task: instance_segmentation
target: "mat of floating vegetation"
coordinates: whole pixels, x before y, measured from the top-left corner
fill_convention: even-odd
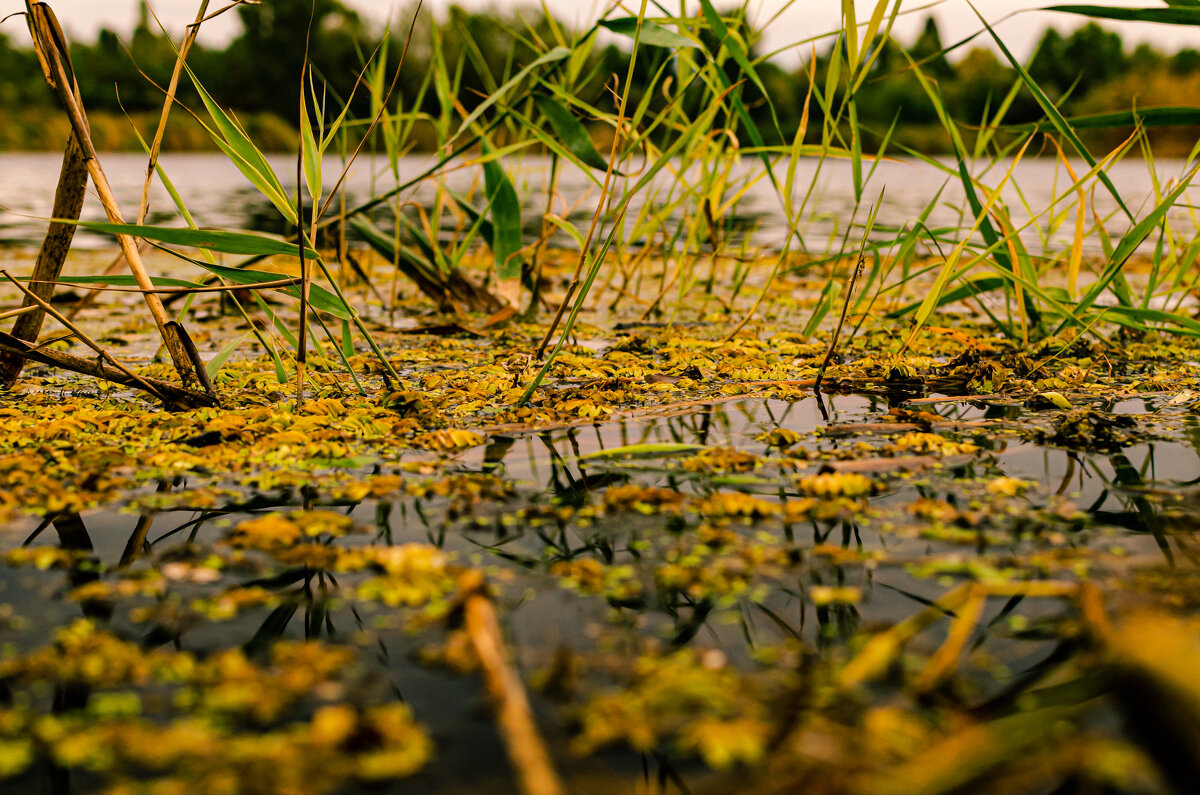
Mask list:
[[[241,347],[213,379],[224,407],[170,413],[127,389],[32,366],[16,391],[0,395],[0,776],[14,792],[67,784],[75,791],[336,792],[415,788],[423,792],[508,791],[870,792],[1049,791],[1062,786],[1125,792],[1185,791],[1200,771],[1200,691],[1190,674],[1200,662],[1194,509],[1199,472],[1196,345],[1149,336],[1118,347],[1085,342],[1018,347],[973,328],[929,336],[902,357],[884,329],[855,336],[813,391],[825,344],[767,326],[734,338],[722,323],[587,331],[563,351],[530,403],[518,406],[541,327],[517,325],[490,331],[438,328],[438,335],[379,333],[397,382],[366,352],[349,357],[354,374],[317,359],[300,408],[272,359]],[[545,748],[549,779],[533,778],[513,736],[533,727]],[[480,618],[473,604],[495,611],[495,641]],[[163,365],[143,363],[138,373],[169,377]],[[532,704],[524,724],[511,699]],[[210,347],[229,341],[214,323]]]

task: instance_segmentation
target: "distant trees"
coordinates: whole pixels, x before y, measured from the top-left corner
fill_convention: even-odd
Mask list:
[[[238,10],[244,30],[223,53],[220,79],[207,75],[206,86],[233,107],[250,110],[267,111],[294,122],[298,117],[298,96],[300,75],[311,16],[313,33],[309,56],[313,69],[339,96],[348,97],[367,53],[372,49],[374,31],[369,30],[360,16],[337,0],[269,0],[257,6],[244,6]]]
[[[1108,81],[1128,70],[1129,60],[1124,52],[1122,40],[1118,34],[1106,31],[1094,22],[1085,25],[1066,37],[1050,28],[1042,38],[1028,67],[1030,76],[1053,95],[1062,95],[1069,91],[1085,94],[1092,87]]]
[[[299,76],[310,12],[314,13],[310,59],[318,80],[328,81],[331,107],[349,95],[365,57],[375,48],[380,34],[339,0],[306,0],[265,0],[262,4],[239,8],[243,31],[223,49],[197,46],[188,63],[220,103],[243,114],[270,114],[295,124]],[[917,78],[916,67],[934,84],[949,115],[970,126],[986,122],[1017,83],[1017,75],[990,50],[980,47],[947,55],[936,22],[931,17],[907,49],[894,40],[881,41],[879,58],[857,94],[859,118],[865,129],[881,133],[897,120],[895,141],[935,149],[946,146],[935,108]],[[1127,52],[1119,36],[1090,23],[1068,34],[1047,29],[1028,64],[1028,72],[1067,114],[1164,104],[1200,105],[1200,51],[1190,48],[1168,56],[1144,44]],[[472,108],[555,39],[555,25],[539,11],[477,13],[451,6],[434,36],[432,15],[423,12],[398,84],[398,103],[437,116],[444,111],[429,83],[437,41],[446,79],[459,87],[451,114]],[[71,50],[88,108],[103,111],[153,112],[162,104],[160,87],[169,79],[176,52],[144,21],[126,41],[103,29],[93,43],[74,41]],[[776,143],[775,118],[785,140],[794,135],[808,86],[808,64],[763,63],[759,71],[772,105],[729,58],[725,68],[765,137]],[[33,55],[0,34],[0,115],[54,105]],[[605,85],[615,74],[624,80],[630,53],[618,44],[597,45],[580,67],[579,96],[601,109],[614,107]],[[644,99],[654,109],[669,102],[660,89],[644,96],[655,75],[671,78],[674,91],[686,82],[686,61],[665,48],[649,47],[638,57],[632,90],[635,103]],[[1027,92],[1019,92],[1004,120],[1018,124],[1042,118],[1039,106]],[[756,34],[739,10],[727,13],[728,26],[753,52]],[[680,100],[683,110],[694,114],[705,93],[696,85]],[[406,24],[393,29],[389,58],[393,66],[403,46]],[[831,50],[817,55],[818,86],[823,88]],[[720,53],[719,42],[707,31],[701,38],[708,58]],[[810,132],[820,131],[821,110],[814,102]],[[185,81],[180,98],[193,105],[197,98]],[[366,115],[370,99],[360,91],[358,112]],[[717,121],[739,129],[739,121],[730,116]]]

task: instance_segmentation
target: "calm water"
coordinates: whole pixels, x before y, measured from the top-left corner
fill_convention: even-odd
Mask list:
[[[222,154],[168,154],[161,163],[201,226],[282,231],[278,214]],[[886,187],[886,197],[877,218],[881,230],[912,223],[940,191],[939,204],[928,220],[930,228],[969,226],[962,216],[966,204],[960,184],[942,170],[916,160],[891,160],[881,163],[863,193],[866,206]],[[0,227],[0,245],[38,245],[49,213],[61,157],[56,153],[0,153]],[[808,219],[802,230],[809,250],[818,253],[839,246],[855,207],[849,162],[824,162],[808,205]],[[1029,208],[1041,213],[1071,185],[1058,161],[1028,159],[1019,165],[1003,195],[1015,225],[1029,221]],[[739,203],[730,222],[735,231],[752,231],[755,244],[780,247],[787,236],[779,201],[768,179],[757,179]],[[546,158],[530,156],[506,161],[521,199],[530,233],[536,232],[550,163]],[[131,216],[140,198],[146,159],[139,154],[103,154],[103,165],[123,209]],[[1142,217],[1153,207],[1154,184],[1142,160],[1130,160],[1115,165],[1108,171],[1134,216]],[[579,171],[563,168],[555,212],[585,225],[593,210],[599,187]],[[1053,219],[1045,213],[1022,235],[1034,255],[1070,244],[1075,212],[1067,212],[1073,193],[1056,206]],[[395,184],[386,160],[363,157],[348,177],[350,204],[369,198]],[[1117,237],[1129,226],[1111,196],[1098,185],[1089,195],[1089,225],[1100,215],[1109,234]],[[642,200],[661,204],[677,198],[684,189],[673,174],[665,172],[630,205],[633,218]],[[469,166],[448,172],[442,182],[482,206],[480,168]],[[155,184],[149,218],[152,223],[182,224],[166,191]],[[425,155],[400,160],[400,180],[412,179],[432,163]],[[294,188],[295,162],[287,155],[270,158],[285,187]],[[404,195],[404,201],[431,206],[436,185],[427,181]],[[807,159],[796,172],[797,201],[812,182],[817,162]],[[1183,173],[1183,161],[1159,160],[1155,164],[1163,184]],[[731,186],[753,177],[762,170],[757,160],[746,159],[734,171]],[[110,239],[84,231],[76,238],[79,246],[98,248],[111,244]],[[98,200],[90,195],[83,214],[84,220],[104,220]],[[1003,178],[1003,163],[976,177],[992,187]],[[331,160],[326,164],[327,183],[342,169],[339,162]],[[696,173],[683,173],[683,185],[699,179]],[[694,212],[697,201],[686,201],[681,212]],[[1178,220],[1187,220],[1187,209],[1176,212]],[[1100,245],[1093,235],[1088,244],[1097,251]],[[1195,203],[1189,193],[1178,204]],[[1085,173],[1086,167],[1075,164],[1076,173]],[[855,223],[864,222],[865,206]]]
[[[747,399],[701,407],[683,416],[618,421],[591,427],[496,437],[456,459],[457,471],[494,473],[516,488],[515,500],[482,506],[468,521],[453,517],[445,501],[411,498],[331,506],[373,530],[376,543],[435,543],[473,565],[493,567],[506,577],[505,630],[524,671],[542,670],[561,646],[587,657],[604,639],[648,637],[720,649],[730,660],[745,665],[752,644],[777,642],[786,632],[745,605],[742,624],[728,620],[736,611],[713,614],[652,601],[615,627],[607,601],[569,594],[544,572],[550,559],[611,555],[632,566],[641,560],[640,542],[671,534],[662,517],[621,516],[592,525],[507,525],[499,519],[519,506],[596,504],[608,486],[625,483],[672,488],[693,496],[739,489],[777,498],[788,479],[747,484],[686,475],[653,462],[583,459],[587,454],[629,444],[671,442],[762,451],[757,434],[782,427],[807,435],[816,429],[880,420],[889,407],[882,399],[847,395],[794,402]],[[872,507],[902,522],[904,507],[920,495],[958,505],[967,482],[1009,476],[1034,482],[1028,503],[1045,512],[1062,496],[1090,515],[1077,528],[1063,523],[1053,547],[1108,551],[1117,546],[1131,560],[1156,564],[1189,560],[1194,526],[1187,514],[1200,473],[1200,424],[1158,398],[1098,407],[1168,426],[1169,432],[1110,451],[1076,451],[1036,445],[1010,427],[998,433],[958,433],[985,446],[971,461],[911,478],[887,478],[887,489],[871,499]],[[437,759],[420,776],[385,791],[500,792],[511,786],[506,759],[476,681],[416,663],[415,654],[430,640],[391,628],[378,629],[343,605],[332,609],[316,634],[333,643],[361,643],[360,632],[368,629],[369,669],[428,726],[438,745]],[[779,582],[760,603],[793,634],[823,654],[864,627],[893,625],[946,591],[937,579],[914,577],[903,565],[859,566],[812,562],[803,582]],[[886,522],[873,519],[796,529],[797,550],[820,544],[886,551],[895,562],[937,555],[972,557],[1000,566],[1038,542],[1020,527],[996,520],[1004,539],[983,550],[914,533],[893,533]],[[270,209],[221,156],[174,155],[163,162],[199,223],[212,226],[274,229]],[[305,506],[302,494],[261,493],[248,502],[209,511],[165,511],[153,517],[141,566],[150,569],[192,547],[217,547],[229,525],[256,514]],[[81,604],[64,599],[71,573],[0,566],[0,601],[32,620],[4,638],[17,651],[43,645],[51,632],[81,615]],[[540,719],[572,792],[631,792],[643,775],[641,757],[617,750],[581,760],[565,751],[571,722],[548,698],[534,696]],[[870,195],[888,185],[879,223],[900,225],[911,221],[943,186],[945,174],[923,163],[890,162],[880,165]],[[47,215],[58,168],[57,155],[0,155],[0,205],[26,215]],[[854,206],[847,165],[827,163],[810,206],[820,210],[805,229],[811,248],[821,250],[839,240]],[[1055,640],[994,631],[1013,608],[998,598],[989,600],[979,635],[989,654],[1018,673],[1052,654]],[[246,609],[234,622],[196,625],[176,639],[180,647],[201,655],[236,646],[252,648],[273,619],[272,607]],[[140,517],[106,507],[77,517],[95,557],[113,573]],[[739,205],[739,220],[764,244],[779,244],[786,233],[769,183],[761,179]],[[1021,206],[1046,207],[1063,179],[1050,161],[1037,161],[1016,170],[1022,193],[1007,195],[1016,224],[1024,223]],[[110,155],[104,161],[122,206],[136,207],[145,163],[140,156]],[[812,584],[857,586],[864,600],[853,608],[822,614],[796,595]],[[948,421],[1004,419],[1035,425],[1047,422],[1011,406],[974,407],[964,402],[935,408]],[[62,543],[56,527],[34,534],[39,522],[30,517],[0,529],[0,553],[25,544],[50,547]],[[1111,170],[1134,214],[1144,215],[1153,186],[1139,162]],[[528,158],[515,173],[529,218],[536,218],[547,162]],[[0,242],[36,245],[44,222],[8,213],[0,215]],[[288,591],[295,614],[276,629],[281,637],[300,640],[310,631],[309,611],[326,609]],[[578,175],[565,175],[561,202],[585,219],[595,188]],[[124,602],[101,623],[126,638],[151,638],[153,627],[133,618]],[[826,452],[885,442],[869,433],[807,437],[804,444]],[[952,185],[946,187],[929,226],[959,226],[963,197]],[[365,161],[350,177],[351,202],[385,188],[390,177],[373,174]],[[475,168],[449,173],[444,182],[463,194],[478,188]],[[156,188],[151,222],[175,223],[168,195]],[[1030,599],[1015,612],[1030,625],[1056,608]],[[1063,217],[1063,228],[1047,237],[1052,247],[1066,244],[1074,217]],[[918,642],[926,654],[945,638],[940,626]],[[428,204],[434,187],[424,184],[405,199]],[[104,237],[83,233],[78,244],[95,248],[111,245]],[[1113,213],[1113,203],[1097,190],[1096,213]],[[425,160],[403,160],[402,175],[418,174]],[[274,161],[279,174],[294,173],[294,164],[284,157]],[[91,197],[84,217],[100,219],[99,203]],[[1175,174],[1183,164],[1164,162],[1161,175]],[[1028,232],[1032,251],[1042,245],[1037,231]],[[1113,236],[1125,228],[1114,219],[1105,225]],[[229,587],[243,576],[234,571],[219,587]],[[93,790],[85,778],[73,791]]]
[[[884,626],[902,620],[945,592],[944,582],[912,576],[903,566],[817,565],[795,587],[831,582],[861,588],[864,601],[848,611],[816,613],[784,582],[758,603],[773,621],[745,607],[743,624],[726,619],[737,611],[684,610],[651,602],[618,627],[605,600],[569,594],[543,573],[546,560],[615,554],[620,562],[638,565],[637,542],[670,534],[662,517],[620,517],[585,526],[504,524],[499,516],[515,507],[512,501],[482,506],[466,521],[451,515],[443,499],[404,498],[329,506],[374,529],[376,543],[432,543],[470,561],[506,572],[505,627],[524,671],[544,670],[557,648],[570,647],[585,657],[606,639],[658,636],[675,644],[719,649],[733,662],[747,666],[752,644],[780,640],[779,621],[823,655],[865,626]],[[1008,475],[1037,483],[1028,500],[1038,506],[1064,496],[1089,512],[1092,521],[1068,531],[1056,544],[1102,551],[1119,545],[1132,560],[1169,562],[1189,556],[1190,531],[1143,495],[1148,488],[1177,494],[1200,478],[1199,423],[1163,404],[1159,397],[1096,406],[1170,428],[1169,440],[1141,441],[1110,452],[1072,451],[1032,444],[1012,431],[960,434],[986,446],[983,451],[941,471],[890,481],[886,492],[871,499],[874,511],[900,511],[918,495],[957,503],[965,480]],[[889,408],[881,398],[844,395],[788,402],[750,398],[701,407],[684,415],[502,436],[457,458],[457,472],[490,472],[513,484],[524,505],[596,503],[610,485],[627,483],[674,488],[697,497],[726,488],[711,476],[691,477],[658,461],[585,458],[592,453],[630,444],[679,443],[762,451],[756,435],[780,427],[803,433],[879,420]],[[509,767],[475,681],[415,662],[429,637],[392,629],[369,629],[374,608],[332,607],[316,634],[333,643],[359,643],[375,676],[408,704],[437,740],[437,758],[416,778],[373,792],[509,792]],[[300,494],[262,492],[247,503],[209,511],[169,510],[154,516],[140,566],[153,567],[194,550],[217,547],[230,524],[268,511],[301,508],[307,501]],[[795,541],[801,551],[816,543],[884,551],[892,561],[917,560],[931,554],[974,556],[999,565],[1039,543],[1026,533],[1014,532],[985,550],[889,531],[887,522],[871,519],[830,526],[823,537],[809,537],[818,527],[797,527]],[[33,619],[5,639],[18,652],[44,644],[48,633],[80,616],[81,604],[63,599],[71,573],[0,566],[0,600]],[[535,696],[540,721],[572,792],[631,792],[642,775],[643,760],[635,753],[614,750],[581,760],[567,752],[570,723],[550,700]],[[305,638],[311,630],[310,610],[324,610],[296,593],[295,612],[268,633],[278,609],[250,608],[232,622],[197,624],[176,638],[179,647],[202,656],[233,645],[253,650],[263,637]],[[1054,651],[1054,638],[992,633],[1015,606],[998,597],[988,601],[979,636],[994,659],[1019,672],[1036,665]],[[96,559],[114,571],[140,517],[103,508],[77,517]],[[1039,424],[1046,419],[1009,406],[982,407],[966,403],[938,406],[936,411],[949,422],[994,419]],[[0,529],[0,553],[23,544],[65,546],[58,525],[38,533],[34,517]],[[122,637],[150,639],[152,628],[132,617],[125,602],[96,620]],[[825,453],[884,443],[877,435],[830,433],[805,443]],[[1030,599],[1015,613],[1028,623],[1054,616],[1054,604]],[[784,487],[768,478],[762,485],[733,485],[771,499]],[[927,653],[943,641],[944,629],[938,626],[915,644]],[[76,777],[71,792],[93,792],[93,781]],[[705,780],[699,768],[684,766],[690,781]],[[218,587],[252,576],[232,571]],[[269,587],[293,591],[291,578]],[[342,587],[352,586],[355,575],[344,575]],[[16,783],[32,787],[37,774]]]

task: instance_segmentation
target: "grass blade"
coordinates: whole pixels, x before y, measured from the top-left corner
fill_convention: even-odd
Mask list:
[[[592,168],[602,171],[606,170],[608,164],[593,145],[585,127],[573,114],[550,95],[539,93],[534,96],[539,109],[549,122],[558,137],[579,161]]]
[[[485,188],[488,198],[488,206],[493,228],[493,236],[490,242],[495,260],[496,272],[501,284],[519,279],[521,271],[521,261],[519,255],[522,245],[520,205],[515,189],[503,166],[498,159],[492,158],[484,163]],[[485,144],[483,151],[486,156],[492,150]]]
[[[1200,9],[1176,7],[1168,8],[1117,8],[1093,5],[1056,5],[1045,7],[1041,10],[1074,14],[1097,18],[1121,21],[1142,22],[1193,26],[1200,25]]]
[[[698,48],[697,43],[655,22],[644,20],[641,27],[640,42],[649,45],[668,48]],[[598,25],[614,33],[634,38],[638,26],[638,17],[629,16],[615,19],[599,21]]]
[[[296,246],[282,240],[257,234],[219,230],[166,227],[152,225],[120,224],[105,222],[78,221],[73,223],[96,231],[145,239],[171,245],[178,245],[230,254],[257,256],[296,255]],[[318,255],[315,250],[308,248],[305,255],[316,260]]]
[[[1001,52],[1021,78],[1053,125],[1055,129],[1069,141],[1079,155],[1085,159],[1090,167],[1096,168],[1097,162],[1074,131],[1072,127],[1041,88],[1009,50],[1000,38],[979,12],[971,6]],[[1125,204],[1123,199],[1104,170],[1099,169],[1097,175],[1129,220],[1134,221],[1133,216]]]

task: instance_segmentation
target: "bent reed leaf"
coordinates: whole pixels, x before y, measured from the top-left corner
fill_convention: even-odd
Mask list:
[[[670,30],[657,22],[649,20],[641,20],[640,41],[645,44],[667,48],[699,48],[698,44],[690,39]],[[599,21],[599,26],[613,33],[633,38],[638,31],[639,17],[629,16],[613,19]]]
[[[297,245],[279,239],[250,233],[210,229],[198,229],[86,221],[70,221],[95,231],[146,239],[170,245],[178,245],[230,254],[255,256],[296,255]],[[316,259],[320,256],[313,248],[306,248],[306,256]]]

